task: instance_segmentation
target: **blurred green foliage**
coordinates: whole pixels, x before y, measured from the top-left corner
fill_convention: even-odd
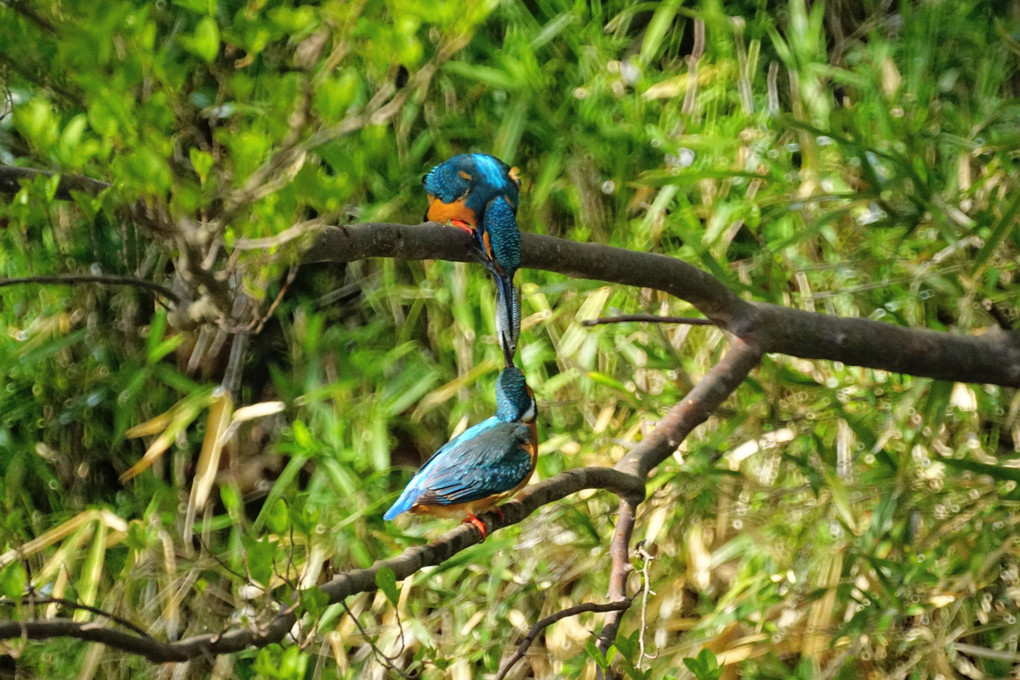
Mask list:
[[[214,262],[265,314],[298,258],[302,239],[236,250],[305,222],[418,221],[425,208],[420,175],[453,152],[484,150],[520,167],[526,180],[519,221],[525,230],[674,255],[704,268],[750,299],[967,334],[1017,321],[1020,6],[1015,2],[718,2],[320,2],[0,2],[0,162],[91,176],[113,185],[99,195],[56,200],[57,180],[36,177],[0,208],[0,276],[93,272],[168,281],[179,261],[180,239],[123,216],[124,205],[162,206],[175,223],[223,221]],[[365,565],[434,536],[448,522],[380,519],[410,472],[456,430],[490,415],[500,353],[494,336],[491,285],[475,265],[387,260],[302,268],[250,349],[238,403],[285,402],[284,413],[240,423],[224,454],[211,505],[190,528],[184,518],[212,389],[223,379],[229,334],[175,329],[150,293],[135,288],[44,285],[3,289],[0,305],[0,473],[3,477],[0,551],[37,542],[32,553],[1,560],[0,591],[10,599],[25,587],[103,607],[171,640],[265,619],[273,605],[255,584],[271,584],[278,599],[346,568]],[[645,540],[650,591],[646,611],[631,610],[608,661],[631,678],[1004,677],[1018,664],[1020,583],[1015,523],[1020,401],[1014,389],[945,383],[775,355],[651,479],[634,538]],[[191,664],[194,677],[337,678],[384,677],[389,663],[429,678],[493,674],[534,620],[577,602],[605,599],[614,498],[584,492],[398,585],[380,574],[380,592],[350,599],[350,611],[306,597],[308,640]],[[541,403],[541,479],[573,466],[613,463],[720,358],[727,341],[718,329],[625,324],[584,328],[579,321],[618,311],[684,314],[685,306],[662,295],[525,270],[521,364]],[[169,673],[128,655],[71,640],[16,645],[16,667],[39,677],[165,677]],[[603,659],[590,642],[602,616],[589,614],[551,626],[515,673],[591,678]],[[169,450],[136,479],[117,481],[155,438],[128,438],[129,430],[175,409]],[[83,616],[52,606],[35,612]]]

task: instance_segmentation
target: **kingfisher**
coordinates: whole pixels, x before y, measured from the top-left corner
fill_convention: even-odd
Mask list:
[[[441,222],[448,221],[474,235],[482,252],[477,256],[492,275],[497,284],[497,306],[501,301],[504,308],[503,316],[497,315],[497,326],[505,357],[509,353],[506,365],[511,365],[519,333],[520,305],[519,295],[513,285],[513,278],[520,264],[521,242],[516,216],[519,198],[520,180],[517,169],[488,154],[475,153],[457,155],[434,167],[422,180],[430,202],[425,219]]]
[[[407,511],[445,517],[467,515],[464,521],[479,529],[484,540],[488,531],[477,515],[518,492],[529,481],[537,463],[536,401],[520,370],[512,366],[504,369],[498,377],[496,388],[497,414],[466,430],[439,449],[412,478],[397,500],[384,515],[384,519],[390,520]]]
[[[477,230],[484,217],[485,208],[496,196],[502,196],[511,206],[515,215],[518,207],[520,182],[519,171],[491,155],[478,153],[456,155],[434,167],[421,179],[428,196],[429,206],[424,219],[444,223],[448,220],[456,226],[471,232]]]

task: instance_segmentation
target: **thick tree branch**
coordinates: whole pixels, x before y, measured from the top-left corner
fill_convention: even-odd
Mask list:
[[[1020,386],[1020,332],[994,328],[979,336],[967,336],[927,330],[905,328],[866,319],[837,317],[742,300],[719,280],[684,262],[664,255],[638,252],[592,243],[579,243],[543,235],[523,233],[522,266],[606,282],[658,289],[690,302],[717,325],[767,353],[780,353],[810,359],[824,359],[896,372],[955,381]],[[470,237],[463,231],[431,223],[413,226],[385,223],[368,223],[325,230],[306,254],[305,262],[348,261],[371,257],[470,261]]]

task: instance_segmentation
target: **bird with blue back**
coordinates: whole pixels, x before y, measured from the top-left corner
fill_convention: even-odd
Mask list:
[[[405,512],[446,517],[466,516],[464,521],[478,528],[484,540],[487,533],[485,524],[476,516],[515,494],[526,485],[534,471],[537,459],[536,401],[520,370],[510,366],[501,372],[497,380],[496,393],[497,410],[495,415],[469,428],[439,449],[416,473],[396,501],[384,515],[384,519],[391,520]]]
[[[519,332],[520,304],[519,293],[513,286],[514,275],[520,264],[521,244],[516,215],[518,209],[520,180],[517,169],[488,154],[474,153],[457,155],[434,167],[422,179],[430,203],[424,219],[440,222],[449,222],[474,234],[481,252],[476,255],[494,277],[497,287],[497,306],[503,305],[502,319],[497,312],[497,327],[503,322],[499,335],[504,354],[510,353],[506,364],[511,366]]]
[[[489,154],[471,153],[456,155],[434,167],[421,179],[428,196],[428,206],[425,219],[442,223],[451,222],[455,226],[475,233],[484,218],[485,209],[494,198],[501,196],[508,202],[515,214],[518,206],[520,182],[518,170]]]

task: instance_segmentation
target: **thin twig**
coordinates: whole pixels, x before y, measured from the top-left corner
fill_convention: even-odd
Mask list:
[[[345,598],[341,603],[347,614],[349,615],[363,637],[367,642],[375,655],[383,665],[407,680],[411,680],[412,676],[402,669],[398,668],[393,661],[398,657],[392,657],[388,656],[380,650],[374,641],[361,624],[359,620],[348,605]]]
[[[639,670],[642,668],[643,661],[646,656],[650,659],[656,658],[658,654],[654,656],[646,655],[645,646],[645,636],[647,625],[647,612],[648,598],[649,594],[655,594],[650,588],[650,581],[649,570],[650,564],[654,557],[644,548],[644,541],[639,541],[636,547],[636,551],[643,560],[641,571],[642,577],[642,592],[641,621],[639,637],[639,655],[636,665]]]
[[[326,227],[326,223],[321,217],[297,223],[271,237],[255,238],[238,238],[233,245],[233,250],[265,250],[282,245],[306,235],[311,234]]]
[[[120,616],[96,607],[72,601],[64,598],[50,597],[36,597],[30,594],[22,597],[21,605],[34,606],[56,604],[67,608],[86,611],[108,619],[146,638],[152,638],[145,630],[128,620]],[[3,598],[0,602],[0,606],[6,606],[15,607],[19,604]]]
[[[271,318],[282,301],[289,287],[293,282],[296,277],[298,270],[298,266],[294,265],[289,270],[286,278],[278,294],[265,313],[261,317],[257,317],[251,322],[246,330],[250,331],[254,328],[253,332],[254,336],[259,334],[267,321]]]
[[[648,314],[631,314],[609,317],[604,317],[582,321],[583,326],[590,327],[598,325],[628,322],[643,322],[667,324],[682,324],[691,325],[712,326],[716,325],[712,320],[703,318],[672,316],[663,316]]]
[[[37,284],[73,285],[90,283],[104,285],[130,286],[154,291],[167,298],[176,304],[180,304],[184,301],[179,295],[169,288],[162,285],[128,276],[111,275],[61,274],[59,275],[43,275],[27,277],[6,279],[0,279],[0,287],[4,287],[16,285]]]
[[[563,619],[585,613],[601,613],[617,611],[628,608],[632,602],[629,598],[618,602],[602,603],[584,603],[567,608],[540,620],[531,627],[528,634],[520,644],[515,652],[502,667],[494,680],[504,680],[507,674],[520,659],[522,659],[539,634],[551,625]]]
[[[56,193],[55,198],[62,200],[69,200],[73,198],[71,192],[75,191],[95,195],[110,187],[109,183],[79,175],[69,174],[62,174]],[[0,165],[0,193],[7,194],[16,194],[21,188],[20,180],[31,180],[39,176],[51,177],[57,173],[52,171],[21,167]]]

